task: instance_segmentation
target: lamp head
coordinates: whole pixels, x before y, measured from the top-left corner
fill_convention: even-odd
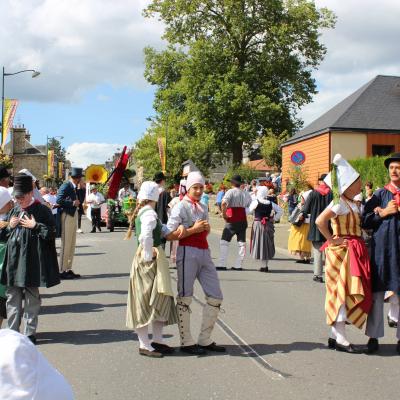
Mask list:
[[[40,72],[38,71],[34,71],[32,74],[32,78],[35,78],[39,76],[40,74]]]

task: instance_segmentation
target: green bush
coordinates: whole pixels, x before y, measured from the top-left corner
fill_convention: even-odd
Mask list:
[[[357,171],[360,174],[363,186],[364,184],[369,181],[373,183],[373,188],[375,191],[378,187],[380,188],[384,187],[389,181],[389,177],[388,172],[384,165],[384,161],[386,157],[380,157],[376,156],[374,157],[364,158],[360,158],[352,160],[349,160],[349,162]]]
[[[248,183],[249,183],[254,179],[255,179],[260,176],[259,175],[257,171],[245,165],[242,165],[238,166],[231,166],[227,172],[224,178],[224,184],[228,184],[233,175],[240,175],[242,179]]]

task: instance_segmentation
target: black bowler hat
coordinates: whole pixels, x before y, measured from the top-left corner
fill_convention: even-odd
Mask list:
[[[319,181],[324,181],[327,176],[327,174],[323,174],[319,177]]]
[[[83,169],[81,168],[76,167],[72,167],[71,169],[71,173],[70,174],[72,178],[81,178],[83,175]]]
[[[386,160],[385,158],[384,164],[386,168],[389,168],[390,163],[395,161],[400,162],[400,152],[399,152],[391,154]]]
[[[166,180],[166,178],[163,172],[157,172],[154,176],[154,182],[158,183],[164,180]]]
[[[240,175],[235,175],[231,178],[230,182],[236,185],[241,185],[243,183],[242,178]]]
[[[33,191],[33,181],[31,176],[24,174],[17,174],[14,178],[13,194],[15,197],[20,196],[22,196],[29,192]]]
[[[8,168],[2,167],[0,169],[0,179],[7,178],[11,177],[11,175],[7,169]]]

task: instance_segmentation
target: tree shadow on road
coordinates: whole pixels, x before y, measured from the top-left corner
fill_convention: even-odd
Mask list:
[[[45,305],[41,307],[41,314],[54,314],[75,313],[81,313],[100,312],[104,311],[104,308],[109,308],[126,307],[126,302],[122,303],[111,304],[91,303],[78,303],[55,305]]]
[[[69,296],[86,296],[90,295],[107,294],[123,295],[127,295],[128,291],[126,290],[96,290],[92,291],[71,291],[48,294],[41,294],[41,298],[51,298]]]

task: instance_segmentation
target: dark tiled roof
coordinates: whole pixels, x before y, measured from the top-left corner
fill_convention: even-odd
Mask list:
[[[296,142],[303,139],[314,136],[327,131],[337,129],[341,130],[396,131],[400,132],[400,77],[378,75],[372,80],[364,85],[360,88],[303,129],[296,133],[294,136],[284,143],[284,145]]]

